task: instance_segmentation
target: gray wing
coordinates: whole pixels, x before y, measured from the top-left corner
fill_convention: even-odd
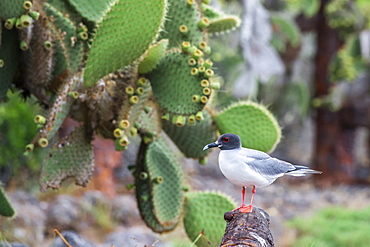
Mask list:
[[[260,160],[265,159],[272,158],[269,155],[261,151],[255,150],[254,149],[242,148],[243,155],[244,155],[251,158]]]
[[[269,157],[270,158],[264,159],[257,159],[253,161],[248,162],[249,167],[254,170],[258,173],[264,176],[268,177],[272,177],[276,178],[281,176],[287,172],[291,171],[296,169],[293,165],[287,162],[279,160],[278,159]]]

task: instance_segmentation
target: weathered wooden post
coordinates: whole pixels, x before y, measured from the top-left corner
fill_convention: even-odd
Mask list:
[[[224,218],[227,223],[226,229],[220,247],[232,246],[243,246],[266,247],[270,247],[274,246],[273,237],[271,233],[269,228],[270,222],[270,218],[268,214],[263,210],[254,206],[252,213],[242,213],[238,210],[227,212],[224,214]]]

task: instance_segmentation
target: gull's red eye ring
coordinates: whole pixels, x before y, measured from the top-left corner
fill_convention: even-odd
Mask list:
[[[230,140],[230,138],[229,137],[225,137],[223,138],[224,142],[229,142]]]

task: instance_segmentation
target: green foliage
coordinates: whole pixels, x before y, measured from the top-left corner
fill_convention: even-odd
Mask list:
[[[285,4],[286,2],[287,8],[288,10],[294,13],[302,13],[308,18],[310,18],[314,16],[318,12],[320,5],[320,0],[284,0]]]
[[[347,37],[347,35],[357,32],[363,29],[368,22],[369,18],[370,17],[362,15],[358,7],[353,1],[349,0],[331,0],[326,6],[325,10],[328,20],[328,25],[333,28],[338,30],[343,37]]]
[[[342,207],[332,207],[323,209],[317,213],[310,219],[294,219],[288,224],[298,230],[298,239],[294,244],[294,246],[315,246],[336,247],[367,246],[370,241],[370,227],[369,223],[370,217],[370,207],[360,210],[352,210]]]
[[[0,215],[2,216],[9,217],[13,217],[15,214],[15,212],[8,199],[6,196],[0,182]]]
[[[293,47],[297,47],[300,44],[301,40],[301,33],[298,26],[297,25],[293,19],[286,18],[286,17],[280,14],[274,14],[272,15],[271,16],[271,22],[274,28],[273,38],[272,36],[271,42],[279,52],[285,52],[286,50],[286,43],[290,43]]]
[[[352,82],[356,79],[359,73],[365,69],[365,63],[361,56],[360,45],[358,36],[351,35],[347,40],[345,45],[340,49],[338,51],[329,68],[330,72],[330,78],[331,82],[337,82],[343,80],[347,81]]]
[[[266,152],[272,151],[280,140],[281,136],[281,130],[274,116],[262,105],[247,101],[249,102],[240,102],[230,106],[215,116],[214,120],[221,134],[228,133],[233,133],[238,134],[241,138],[243,146],[249,148],[260,150]]]
[[[186,232],[189,238],[193,241],[201,234],[201,236],[195,244],[200,247],[207,246],[218,246],[220,243],[223,235],[225,231],[226,223],[223,218],[223,214],[235,208],[235,203],[230,200],[227,196],[213,192],[190,192],[186,194],[186,198],[184,208],[185,213],[183,221]]]
[[[37,131],[33,120],[35,115],[38,110],[38,106],[35,104],[25,104],[24,100],[20,98],[17,94],[8,92],[7,97],[7,102],[0,104],[0,130],[1,134],[0,143],[0,166],[9,166],[13,168],[15,172],[22,166],[26,166],[32,169],[39,168],[39,161],[40,157],[39,154],[28,159],[23,155],[25,144],[29,140],[33,138]]]

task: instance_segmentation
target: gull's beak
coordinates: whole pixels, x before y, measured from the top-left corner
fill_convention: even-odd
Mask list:
[[[219,145],[219,144],[215,142],[216,143],[211,143],[206,145],[203,149],[204,150],[206,150],[210,148],[218,147]]]

